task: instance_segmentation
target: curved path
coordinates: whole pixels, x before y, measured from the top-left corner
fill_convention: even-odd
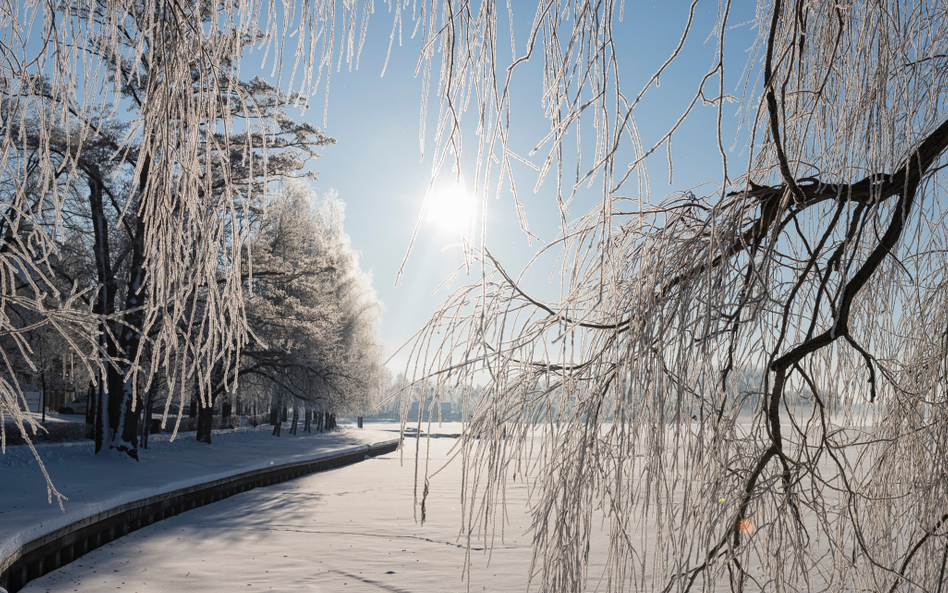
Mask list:
[[[271,438],[266,429],[223,432],[215,436],[215,445],[208,446],[180,436],[175,442],[160,438],[153,441],[139,464],[118,454],[91,455],[91,442],[46,444],[37,447],[56,486],[67,498],[64,513],[44,499],[42,475],[30,453],[21,447],[8,448],[6,455],[0,455],[0,576],[0,585],[13,593],[30,581],[109,541],[154,522],[258,486],[272,484],[317,471],[338,467],[395,450],[398,441],[390,431],[344,429],[323,434]]]
[[[93,551],[84,558],[31,582],[22,593],[42,592],[97,593],[105,591],[155,593],[174,591],[216,592],[247,591],[378,593],[411,593],[468,591],[468,584],[463,578],[467,567],[471,567],[470,591],[525,591],[531,558],[526,488],[521,482],[507,484],[507,524],[498,527],[491,552],[484,549],[484,541],[473,540],[469,557],[465,538],[461,538],[460,459],[451,460],[452,438],[430,440],[429,474],[446,465],[444,469],[430,478],[425,525],[416,522],[414,504],[414,442],[405,447],[404,455],[394,452],[354,465],[239,494],[223,501],[151,525]]]

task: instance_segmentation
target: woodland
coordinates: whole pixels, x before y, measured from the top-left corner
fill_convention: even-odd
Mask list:
[[[291,119],[286,112],[300,99],[258,78],[240,80],[218,73],[216,81],[204,80],[196,73],[201,64],[182,46],[178,59],[151,50],[173,40],[153,27],[156,14],[131,15],[121,23],[117,40],[107,38],[110,10],[106,5],[65,6],[44,25],[54,29],[78,18],[85,34],[61,37],[62,46],[34,48],[24,35],[22,51],[37,58],[22,70],[5,70],[0,99],[4,156],[0,173],[3,299],[2,332],[4,374],[0,382],[0,409],[27,436],[44,431],[25,410],[23,376],[54,377],[68,359],[77,395],[88,395],[97,451],[115,448],[136,459],[153,410],[176,432],[184,410],[194,410],[197,440],[210,443],[213,422],[223,406],[281,416],[288,407],[309,426],[317,415],[366,412],[384,379],[378,329],[382,307],[343,229],[346,205],[334,195],[316,196],[305,166],[334,141],[317,128]],[[154,89],[165,85],[167,68],[185,68],[188,86],[179,88],[158,117],[164,123],[142,134],[142,121],[155,115]],[[241,121],[239,130],[187,119],[210,108],[226,109],[216,117]],[[59,68],[70,55],[96,64],[94,71],[65,72]],[[10,21],[5,12],[5,33],[50,34],[41,27],[17,32],[22,16]],[[216,88],[217,106],[198,105],[211,86]],[[104,105],[94,86],[96,77],[109,81]],[[96,97],[84,105],[76,100],[83,92]],[[24,62],[9,52],[6,64]],[[137,60],[131,56],[142,47],[148,48]],[[181,161],[182,152],[197,160]]]

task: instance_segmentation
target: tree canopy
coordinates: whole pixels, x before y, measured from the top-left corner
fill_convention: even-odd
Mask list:
[[[96,451],[106,445],[137,457],[142,395],[159,379],[172,398],[188,401],[194,392],[206,410],[220,391],[233,391],[243,349],[258,345],[248,321],[253,236],[267,206],[267,190],[274,182],[307,175],[303,166],[332,140],[320,130],[287,114],[304,99],[260,79],[239,77],[240,55],[263,34],[257,30],[241,31],[220,21],[217,9],[196,2],[159,6],[144,2],[113,4],[107,2],[43,4],[15,2],[0,6],[0,118],[0,183],[3,192],[0,255],[4,277],[0,338],[3,342],[4,379],[0,380],[0,412],[11,415],[24,435],[40,428],[22,410],[21,373],[41,367],[49,353],[37,351],[36,344],[57,343],[58,356],[75,355],[81,373],[94,383]],[[348,258],[342,267],[349,281],[359,266],[351,253],[335,245],[322,255]],[[346,320],[340,331],[375,332],[377,325]],[[325,241],[344,235],[340,228],[324,225]],[[370,348],[363,358],[378,366],[379,350]],[[338,346],[344,335],[326,341],[325,348]],[[332,299],[358,300],[352,294],[331,295]]]

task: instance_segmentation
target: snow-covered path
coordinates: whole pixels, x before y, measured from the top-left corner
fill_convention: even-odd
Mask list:
[[[431,489],[426,507],[427,521],[422,527],[413,517],[414,458],[412,445],[400,461],[400,451],[349,466],[246,492],[146,527],[87,554],[75,562],[30,583],[23,592],[79,592],[126,591],[162,593],[172,591],[220,592],[228,591],[385,592],[444,592],[468,590],[462,574],[466,561],[465,541],[458,539],[460,524],[460,462],[456,460],[431,480]],[[473,567],[470,591],[524,591],[530,562],[529,537],[524,535],[527,524],[525,487],[512,483],[507,491],[509,520],[502,543],[498,534],[490,557],[475,542],[470,559]],[[431,469],[444,465],[454,438],[435,438],[431,440]]]
[[[36,446],[57,489],[68,498],[63,514],[55,502],[48,504],[44,479],[30,450],[26,446],[8,447],[6,453],[0,456],[0,560],[28,541],[84,518],[131,501],[259,468],[311,458],[331,452],[398,438],[397,427],[388,425],[386,430],[346,427],[327,433],[295,436],[284,433],[281,438],[271,437],[269,426],[215,433],[213,445],[195,442],[193,433],[179,435],[175,441],[169,441],[169,435],[152,435],[149,449],[140,451],[141,462],[136,462],[122,454],[111,452],[94,455],[92,441],[64,443],[41,443]]]

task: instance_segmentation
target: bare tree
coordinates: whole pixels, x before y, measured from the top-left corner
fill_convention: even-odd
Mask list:
[[[483,270],[478,281],[450,295],[415,342],[409,367],[417,378],[470,385],[479,372],[489,378],[462,443],[468,478],[464,498],[467,537],[500,520],[504,486],[513,476],[526,476],[532,490],[534,565],[530,571],[538,591],[575,591],[594,586],[611,591],[768,590],[944,590],[948,552],[948,435],[945,225],[943,171],[948,140],[948,41],[945,4],[924,2],[818,3],[775,1],[759,3],[752,22],[759,31],[742,76],[742,166],[725,151],[725,39],[732,29],[731,2],[721,2],[708,50],[713,66],[695,83],[693,99],[664,132],[651,140],[640,134],[635,120],[650,115],[642,107],[693,34],[694,2],[679,44],[643,89],[622,89],[623,57],[616,49],[622,6],[612,3],[542,3],[523,49],[508,63],[497,59],[494,5],[476,11],[460,4],[434,36],[442,42],[443,149],[460,153],[462,125],[455,121],[469,96],[466,84],[476,85],[481,148],[476,180],[482,199],[498,180],[514,177],[508,145],[511,80],[534,56],[543,61],[543,95],[551,130],[536,146],[544,150],[537,187],[547,174],[556,180],[562,234],[537,254],[555,253],[562,291],[555,301],[534,296],[526,279],[538,263],[512,274],[482,239],[468,251]],[[712,186],[653,199],[645,166],[661,153],[672,172],[672,138],[702,103],[717,110],[721,175]],[[600,185],[602,201],[574,220],[566,208],[583,186]],[[562,143],[582,125],[595,130],[595,141],[578,145],[575,163]],[[604,574],[588,574],[590,552],[607,559]]]
[[[0,91],[3,115],[0,131],[0,174],[3,184],[0,266],[4,275],[0,332],[20,348],[19,358],[30,361],[29,348],[16,336],[42,327],[60,335],[65,349],[73,351],[97,382],[111,431],[104,441],[135,456],[138,397],[156,370],[165,370],[171,392],[189,394],[196,382],[208,394],[214,368],[230,366],[247,339],[242,287],[249,204],[266,201],[249,180],[267,176],[271,169],[294,165],[270,148],[286,148],[315,130],[272,115],[288,102],[301,105],[300,97],[261,91],[260,80],[248,85],[237,78],[241,54],[248,45],[268,43],[274,30],[260,31],[257,24],[262,5],[90,1],[40,3],[12,0],[0,4]],[[92,275],[64,283],[59,263],[70,229],[69,196],[92,202],[96,265]],[[23,433],[30,419],[23,413],[14,364],[4,358],[7,379],[0,381],[0,414],[13,416]],[[107,250],[113,227],[130,229],[131,247],[118,254]],[[127,190],[118,198],[109,192],[110,172],[124,173]],[[115,283],[113,264],[124,259],[132,269],[126,286]],[[326,17],[307,12],[300,17],[306,22],[325,23]],[[306,44],[327,43],[304,35]],[[133,115],[120,117],[131,104]]]

